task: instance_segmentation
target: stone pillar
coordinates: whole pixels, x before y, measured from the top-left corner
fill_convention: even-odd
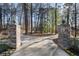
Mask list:
[[[69,25],[65,25],[61,24],[59,27],[58,32],[59,33],[58,40],[60,44],[64,47],[68,48],[71,47],[71,43],[70,36],[70,26]]]
[[[21,30],[20,25],[16,25],[16,49],[18,49],[21,45]]]

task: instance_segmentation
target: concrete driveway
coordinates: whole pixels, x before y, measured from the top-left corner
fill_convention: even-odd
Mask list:
[[[34,40],[30,41],[30,44],[29,42],[24,44],[23,45],[23,46],[18,49],[14,52],[15,53],[11,55],[14,56],[67,56],[69,55],[60,48],[53,42],[52,37],[56,37],[54,36],[50,37],[48,37],[38,38],[37,41],[32,41]]]

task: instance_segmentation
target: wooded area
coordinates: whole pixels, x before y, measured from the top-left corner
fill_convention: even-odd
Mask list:
[[[11,4],[5,3],[7,4],[1,4],[0,13],[1,11],[0,15],[1,14],[0,16],[2,16],[2,18],[0,18],[1,24],[0,22],[1,25],[0,26],[3,28],[7,28],[10,24],[14,24],[18,21],[19,24],[23,26],[24,26],[26,35],[28,32],[28,31],[31,32],[39,32],[40,30],[40,33],[44,33],[47,32],[45,33],[51,32],[49,33],[54,33],[57,26],[57,16],[58,18],[61,22],[60,18],[62,17],[58,17],[59,15],[59,8],[58,8],[56,3],[55,6],[51,6],[53,5],[46,3],[48,4],[30,4],[26,3],[22,4]]]
[[[28,35],[31,36],[33,35],[37,37],[38,36],[46,36],[44,35],[48,36],[52,35],[53,36],[58,34],[57,43],[58,44],[64,45],[62,46],[68,49],[73,48],[71,49],[75,50],[79,49],[79,16],[78,18],[79,14],[79,10],[78,12],[79,8],[78,9],[79,5],[77,2],[77,4],[75,3],[63,3],[65,4],[59,3],[0,3],[0,44],[2,44],[2,47],[4,43],[5,45],[3,46],[6,46],[6,44],[9,45],[6,47],[14,50],[16,50],[15,44],[16,45],[17,43],[16,41],[18,36],[21,41],[22,39],[23,41],[22,36]],[[3,48],[1,47],[0,53],[4,53],[1,51],[5,50],[7,50]],[[15,35],[18,33],[19,33],[18,35],[20,36]],[[22,45],[22,41],[20,44]],[[12,46],[8,47],[10,45]],[[17,29],[18,27],[18,31]]]

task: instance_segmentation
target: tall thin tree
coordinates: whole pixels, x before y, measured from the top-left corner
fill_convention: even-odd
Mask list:
[[[57,3],[55,3],[55,35],[57,32]]]
[[[29,33],[28,32],[28,3],[23,3],[24,15],[25,27],[25,34]]]
[[[0,33],[2,29],[2,7],[0,5]]]

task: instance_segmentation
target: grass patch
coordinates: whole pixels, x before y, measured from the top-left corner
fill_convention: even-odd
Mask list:
[[[8,50],[9,49],[13,49],[13,48],[5,44],[0,44],[0,53],[1,53]]]
[[[79,49],[74,47],[72,47],[68,49],[65,49],[66,52],[71,56],[79,56]]]
[[[64,49],[66,53],[67,52],[70,56],[77,56],[75,54],[68,49]]]

